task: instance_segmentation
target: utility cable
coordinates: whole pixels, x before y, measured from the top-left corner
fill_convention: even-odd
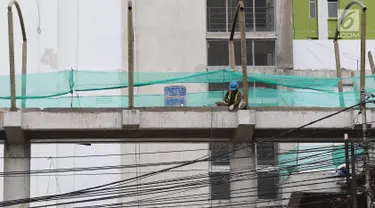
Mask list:
[[[202,160],[207,160],[206,156],[204,156],[188,162],[178,165],[160,170],[149,173],[144,174],[138,177],[135,177],[122,180],[109,183],[84,189],[82,189],[78,191],[70,192],[63,194],[47,196],[44,198],[51,198],[63,196],[76,195],[81,195],[81,194],[94,191],[96,189],[104,188],[110,186],[117,185],[123,183],[128,183],[133,181],[139,178],[145,178],[175,169],[193,164],[198,162]],[[362,103],[360,103],[343,109],[327,116],[321,118],[299,127],[292,130],[287,131],[270,138],[270,139],[279,137],[291,132],[294,131],[301,129],[305,127],[321,121],[328,118],[332,117],[342,112],[343,112],[360,105]],[[34,197],[32,198],[15,200],[5,201],[0,204],[6,204],[10,205],[22,203],[33,202],[43,197]],[[243,147],[239,149],[232,150],[232,152],[245,148],[246,147]],[[212,157],[211,158],[220,156],[218,155]],[[23,202],[20,201],[25,201]]]

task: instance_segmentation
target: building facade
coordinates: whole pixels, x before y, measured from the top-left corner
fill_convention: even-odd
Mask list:
[[[335,69],[335,58],[333,40],[338,23],[338,19],[343,10],[350,0],[293,0],[293,24],[294,38],[293,45],[294,69]],[[360,39],[361,11],[359,6],[354,5],[345,17],[352,18],[353,23],[345,22],[344,24],[353,24],[347,29],[340,28],[342,32],[339,40],[340,50],[341,66],[346,69],[355,70],[359,70],[360,52]],[[367,35],[367,51],[375,51],[375,26],[368,21],[366,25]],[[361,0],[367,8],[367,20],[374,18],[375,14],[371,11],[375,6],[375,2],[370,0]],[[367,60],[366,69],[370,69],[368,58]]]
[[[276,170],[278,166],[278,153],[280,149],[288,150],[293,148],[295,144],[284,144],[262,143],[253,148],[248,148],[234,155],[229,153],[233,144],[202,143],[170,144],[133,143],[88,146],[63,144],[32,145],[32,169],[41,169],[52,170],[50,174],[32,175],[31,196],[63,193],[124,179],[135,177],[161,169],[183,161],[195,159],[207,155],[223,154],[211,161],[206,161],[143,179],[138,179],[131,183],[134,193],[126,198],[96,203],[115,203],[132,201],[135,207],[142,207],[136,202],[165,194],[139,194],[142,184],[154,181],[161,181],[181,177],[204,175],[208,181],[203,187],[172,194],[173,197],[188,197],[195,194],[203,198],[204,203],[232,205],[242,200],[253,207],[266,205],[276,207],[281,205],[280,175]],[[24,15],[28,38],[28,73],[43,73],[69,69],[81,70],[110,70],[127,71],[127,37],[127,0],[39,0],[33,1],[19,0]],[[135,72],[171,72],[176,71],[201,72],[229,67],[229,54],[228,39],[237,0],[133,0],[135,40]],[[296,6],[296,1],[288,0],[244,0],[246,15],[246,29],[248,70],[290,68],[299,63],[293,56],[293,49],[299,51],[299,40],[293,40],[292,8]],[[188,92],[212,91],[226,89],[227,84],[188,84],[187,88]],[[0,74],[5,75],[9,73],[8,58],[8,48],[0,47]],[[164,85],[136,88],[136,94],[162,94]],[[228,183],[228,180],[235,178],[230,174],[242,169],[251,172],[249,180]],[[91,95],[126,95],[126,89],[88,93],[79,93],[80,96]],[[115,167],[108,170],[87,171],[78,173],[74,168],[83,167],[101,167],[105,165]],[[240,68],[239,53],[239,35],[235,34],[236,68]],[[7,45],[8,35],[6,30],[0,30],[0,45]],[[15,29],[15,44],[20,47],[21,35],[16,22]],[[258,83],[250,83],[251,87],[275,88],[275,86]],[[237,190],[242,188],[252,187],[252,192],[240,195]],[[69,172],[62,174],[53,173],[53,169],[70,168]],[[0,23],[5,29],[7,22],[5,12],[0,19]],[[78,155],[106,155],[75,158],[66,156]],[[20,72],[21,61],[16,59],[16,70]],[[7,2],[1,1],[0,8],[6,8]],[[18,59],[21,50],[17,46],[16,53]],[[105,101],[97,99],[98,105]],[[52,158],[35,158],[45,156]]]

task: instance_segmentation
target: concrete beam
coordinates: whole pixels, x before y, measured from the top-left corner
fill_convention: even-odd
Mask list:
[[[28,110],[15,113],[6,110],[2,116],[4,121],[0,129],[0,139],[5,139],[15,144],[19,144],[26,140],[45,140],[51,142],[67,141],[86,142],[92,141],[101,142],[113,142],[117,141],[128,142],[191,142],[222,141],[249,142],[263,140],[292,129],[337,112],[339,108],[260,107],[236,112],[229,112],[226,108],[190,107],[161,107],[157,108],[140,108],[133,110],[115,108],[105,109],[90,108],[70,109],[62,109]],[[273,138],[269,141],[288,142],[333,142],[342,141],[344,132],[350,136],[356,137],[359,130],[352,128],[362,120],[358,119],[358,110],[349,110],[301,129],[284,135],[280,138]],[[375,131],[371,124],[375,122],[370,108],[367,119],[370,133]]]
[[[15,112],[13,112],[9,111],[11,112],[6,112],[3,117],[3,128],[5,132],[8,145],[9,144],[24,144],[25,140],[23,131],[22,126],[22,118],[23,114],[21,111]]]
[[[14,200],[28,198],[30,197],[30,185],[31,151],[31,144],[27,143],[23,144],[9,144],[6,142],[4,146],[4,173],[11,173],[4,176],[3,197],[4,201]],[[12,206],[5,206],[10,208],[29,207],[29,204],[19,204]]]

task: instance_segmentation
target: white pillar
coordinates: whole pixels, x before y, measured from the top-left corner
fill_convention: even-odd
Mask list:
[[[318,24],[318,28],[319,40],[328,40],[328,1],[326,0],[319,0],[317,1],[318,5],[317,7]]]
[[[256,208],[257,192],[256,167],[255,153],[255,149],[254,145],[242,144],[232,144],[232,153],[230,161],[231,183],[230,182],[231,192],[231,203],[233,207],[240,208]],[[241,150],[234,151],[239,148]],[[239,180],[235,182],[231,182],[235,180]]]
[[[13,175],[4,175],[4,190],[3,192],[4,196],[4,201],[21,199],[30,197],[30,173],[29,175],[31,164],[31,143],[19,144],[10,144],[5,141],[4,148],[4,173],[16,171],[18,172],[21,171],[27,174]],[[17,208],[21,207],[20,204],[12,206],[6,206],[9,208]],[[29,204],[24,204],[23,208],[29,207]]]

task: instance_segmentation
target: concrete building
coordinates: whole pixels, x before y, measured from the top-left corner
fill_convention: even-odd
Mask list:
[[[293,49],[293,63],[294,69],[335,69],[335,57],[334,52],[333,39],[337,25],[337,22],[342,10],[351,0],[293,0],[293,28],[294,32]],[[352,70],[358,70],[360,67],[360,22],[361,20],[360,15],[361,11],[358,5],[350,7],[355,12],[350,15],[353,19],[353,25],[342,33],[339,41],[340,47],[341,67]],[[368,21],[367,24],[367,51],[375,51],[375,26]],[[362,0],[368,9],[367,16],[368,20],[373,19],[375,15],[372,10],[375,6],[375,2],[370,0]],[[370,69],[368,58],[367,60],[366,69]]]
[[[28,66],[28,73],[43,73],[66,69],[107,70],[127,71],[127,0],[40,0],[32,1],[20,0],[27,29],[29,51]],[[236,0],[133,0],[135,33],[135,71],[140,72],[169,72],[176,71],[199,72],[229,67],[229,51],[227,41]],[[31,176],[31,195],[35,196],[68,192],[114,181],[134,177],[167,167],[180,161],[195,159],[209,154],[216,155],[230,149],[231,144],[205,143],[171,143],[165,144],[147,143],[102,144],[94,144],[90,146],[63,144],[33,145],[31,152],[33,158],[31,162],[32,169],[38,170],[43,169],[49,170],[65,168],[113,166],[113,169],[84,172],[51,173]],[[232,155],[225,154],[214,160],[200,163],[140,180],[135,180],[133,196],[123,200],[119,199],[103,201],[98,203],[115,203],[146,199],[154,196],[137,194],[137,188],[146,182],[165,180],[183,176],[208,175],[211,185],[173,195],[173,197],[181,197],[199,193],[205,199],[204,203],[227,204],[250,201],[252,205],[277,207],[282,205],[279,199],[282,192],[279,188],[280,178],[277,172],[273,171],[278,162],[277,153],[279,149],[290,150],[296,144],[287,144],[263,143],[254,149],[247,148]],[[245,0],[248,70],[282,69],[299,68],[303,69],[308,67],[297,67],[301,58],[292,56],[301,48],[298,41],[293,39],[292,20],[292,0],[274,1]],[[215,185],[214,179],[228,180],[230,171],[235,172],[239,165],[253,166],[249,160],[237,160],[228,158],[245,157],[256,154],[257,168],[255,174],[258,178],[255,185],[253,180]],[[0,47],[0,74],[5,75],[9,73],[8,58],[8,48]],[[222,85],[189,84],[187,88],[189,92],[197,92],[227,88]],[[164,85],[136,88],[137,94],[161,94]],[[234,191],[254,185],[256,190],[251,196],[244,197]],[[126,90],[100,91],[101,95],[126,95]],[[0,45],[7,45],[7,30],[0,30]],[[17,22],[15,28],[15,45],[20,46],[21,35]],[[102,154],[107,156],[69,158],[52,158],[87,154],[95,155]],[[20,47],[16,47],[16,69],[20,72]],[[7,18],[5,11],[0,19],[0,25],[6,28]],[[276,88],[261,83],[249,83],[254,87],[265,87]],[[157,163],[163,162],[168,164],[142,166],[138,164]],[[236,65],[239,65],[239,50],[236,46]],[[0,7],[5,9],[8,2],[2,0]],[[100,94],[96,93],[79,93],[80,96]],[[275,187],[269,191],[261,190],[265,187]],[[3,166],[3,160],[0,160],[0,171]],[[129,164],[138,165],[126,168]],[[35,158],[43,156],[51,158]],[[110,153],[118,156],[108,156]],[[60,202],[52,200],[53,204]],[[139,207],[136,202],[133,207]],[[235,196],[240,196],[231,200]]]

